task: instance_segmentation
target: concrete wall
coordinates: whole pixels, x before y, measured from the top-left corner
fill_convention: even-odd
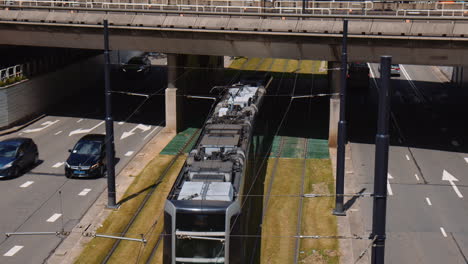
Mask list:
[[[102,79],[103,75],[104,55],[98,55],[78,62],[72,65],[68,65],[59,70],[37,76],[19,83],[6,87],[0,88],[0,128],[7,127],[31,117],[40,115],[46,109],[52,105],[57,103],[65,97],[73,95],[77,93],[85,87],[94,86],[97,81]],[[137,51],[112,51],[110,63],[115,64],[128,61],[133,56],[139,55],[143,52]]]
[[[82,88],[94,84],[98,78],[102,78],[103,74],[103,55],[99,55],[85,60],[76,64],[67,66],[60,70],[50,73],[41,75],[14,85],[6,87],[0,89],[0,127],[5,127],[32,116],[38,115],[49,106],[58,102],[65,97],[75,94]]]

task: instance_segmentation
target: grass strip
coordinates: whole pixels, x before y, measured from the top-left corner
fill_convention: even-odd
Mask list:
[[[303,207],[302,230],[302,235],[316,235],[333,236],[337,235],[337,227],[336,216],[331,214],[334,204],[334,197],[321,197],[319,198],[304,198]],[[339,243],[337,239],[302,239],[300,246],[300,256],[299,260],[303,263],[325,264],[339,264],[339,252],[338,247]],[[329,194],[334,193],[334,181],[332,172],[331,161],[328,159],[309,159],[307,163],[304,193],[310,193]]]
[[[119,203],[121,203],[120,209],[112,212],[96,232],[97,233],[117,236],[121,236],[123,230],[134,214],[155,181],[163,172],[170,162],[173,156],[163,155],[158,155],[148,164],[129,187],[122,199]],[[114,244],[115,240],[106,238],[93,238],[87,245],[75,263],[101,263]],[[154,195],[161,198],[161,205],[166,197],[169,190],[172,185],[173,177],[177,177],[177,173],[170,172],[160,184],[157,190]],[[128,237],[141,238],[140,234],[148,232],[148,226],[142,226],[138,229],[136,226],[131,228],[127,235]],[[154,218],[147,218],[147,224],[152,225],[157,214],[153,214]],[[174,167],[181,167],[183,162],[177,161]],[[122,258],[123,262],[127,262],[128,258]],[[138,246],[141,245],[137,242],[131,242]],[[127,242],[119,244],[119,250],[122,245]],[[180,157],[179,159],[185,160],[185,157]],[[157,207],[155,204],[153,207]]]
[[[276,196],[274,195],[281,195],[296,194],[300,193],[301,177],[301,173],[303,160],[299,159],[280,159],[278,165],[276,175],[272,187],[270,199],[262,227],[261,256],[261,263],[294,263],[294,257],[295,237],[297,220],[298,208],[298,197]],[[271,180],[274,159],[270,159],[268,165],[266,177],[268,182]],[[266,189],[269,184],[264,184]],[[265,194],[268,192],[265,189]]]
[[[273,195],[299,195],[301,190],[301,178],[304,159],[280,159],[273,185],[269,205],[267,209],[262,231],[261,264],[278,263],[294,263],[295,239],[297,223],[297,218],[299,203],[299,197],[277,196]],[[336,217],[331,214],[334,198],[305,198],[303,202],[303,212],[301,230],[301,235],[337,235]],[[301,239],[300,246],[299,263],[305,263],[332,264],[339,263],[338,240],[334,239]],[[309,159],[306,164],[305,193],[332,193],[334,186],[330,159]],[[271,177],[274,158],[269,160],[264,187],[267,188]]]

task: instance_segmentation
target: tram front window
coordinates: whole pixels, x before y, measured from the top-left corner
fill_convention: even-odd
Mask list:
[[[209,259],[219,259],[219,262],[209,262],[212,263],[224,263],[224,244],[222,241],[218,240],[196,239],[192,238],[177,238],[176,243],[176,258],[186,258]],[[191,261],[187,261],[188,264]]]
[[[207,231],[211,232],[216,231],[225,231],[225,214],[199,214],[181,213],[177,213],[176,220],[176,229],[186,231]]]

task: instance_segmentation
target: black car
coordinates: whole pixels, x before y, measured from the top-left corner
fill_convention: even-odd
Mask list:
[[[65,174],[67,178],[76,177],[98,177],[103,176],[106,170],[105,151],[105,135],[97,134],[89,134],[82,137],[69,152],[71,153],[65,164]]]
[[[4,178],[15,177],[19,176],[25,169],[30,168],[37,164],[39,155],[37,146],[32,139],[28,138],[22,138],[18,137],[5,140],[0,142],[0,178]]]
[[[145,75],[149,73],[151,68],[151,63],[147,55],[142,55],[144,56],[136,56],[131,58],[127,63],[122,65],[121,70],[129,76],[132,76]]]

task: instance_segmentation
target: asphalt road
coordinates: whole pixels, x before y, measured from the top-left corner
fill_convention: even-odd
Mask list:
[[[386,263],[467,264],[468,251],[468,205],[465,201],[468,197],[468,137],[466,119],[468,108],[463,103],[461,90],[443,82],[430,66],[402,65],[401,76],[392,78],[392,122],[390,135],[391,139],[388,189]],[[374,179],[374,142],[376,127],[375,85],[379,84],[371,79],[372,84],[370,89],[374,96],[363,99],[357,95],[351,100],[350,131],[351,152],[354,171],[353,177],[358,190],[362,189],[366,192],[372,192]],[[366,236],[371,233],[372,221],[372,198],[359,198]],[[371,76],[379,76],[377,64],[371,64]],[[366,104],[360,104],[364,99]]]
[[[51,232],[71,230],[101,193],[106,189],[107,178],[87,179],[67,179],[64,175],[64,162],[68,156],[68,149],[71,149],[79,138],[88,133],[105,133],[104,115],[104,101],[102,80],[93,87],[84,87],[81,94],[65,100],[60,104],[47,111],[45,117],[15,133],[0,137],[0,140],[18,136],[31,138],[38,144],[40,163],[30,171],[19,177],[13,179],[0,181],[0,233],[15,232]],[[113,96],[115,141],[116,153],[116,175],[149,140],[159,132],[163,125],[164,93],[165,79],[165,70],[154,65],[150,75],[140,79],[126,79],[115,67],[112,73],[112,88],[118,91],[155,95],[149,98],[119,93]],[[0,263],[43,263],[61,241],[61,237],[53,235],[25,235],[23,236],[0,236]]]

